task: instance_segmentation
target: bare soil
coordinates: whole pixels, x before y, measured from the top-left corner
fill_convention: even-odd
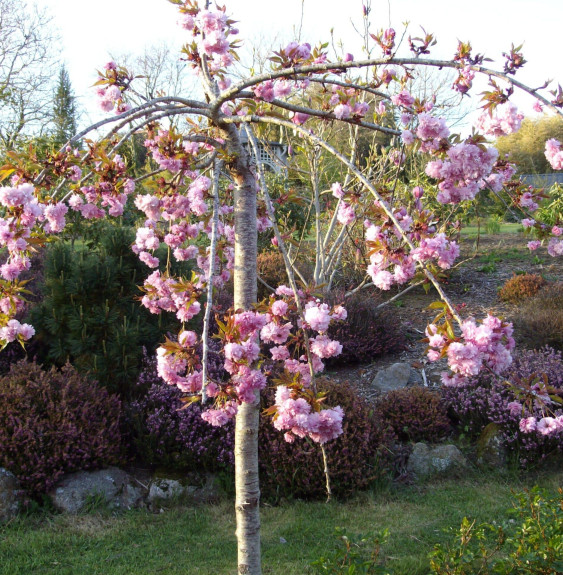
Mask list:
[[[549,282],[563,281],[563,258],[551,258],[544,246],[531,254],[527,248],[523,234],[505,234],[482,236],[477,246],[474,239],[462,238],[460,260],[465,262],[450,272],[444,288],[448,296],[459,308],[461,317],[481,319],[490,313],[511,322],[519,306],[500,301],[497,290],[516,273],[533,273],[541,275]],[[399,353],[374,359],[372,363],[331,369],[326,375],[337,381],[346,381],[356,386],[361,395],[373,401],[379,393],[372,385],[372,381],[379,370],[397,362],[409,362],[414,370],[411,382],[436,387],[440,384],[440,373],[447,367],[444,360],[433,363],[428,362],[425,352],[426,344],[422,342],[425,328],[436,317],[436,311],[427,309],[429,305],[438,299],[438,294],[432,288],[427,295],[422,287],[417,287],[389,305],[394,306],[397,320],[401,322],[409,342],[407,349]],[[390,298],[397,295],[398,291],[388,293]]]

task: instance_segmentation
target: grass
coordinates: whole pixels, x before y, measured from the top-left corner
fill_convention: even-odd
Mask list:
[[[522,231],[522,225],[519,223],[501,223],[500,226],[499,234],[516,234]],[[462,237],[472,238],[476,238],[479,233],[479,227],[476,225],[468,225],[462,229],[461,233]],[[480,229],[480,233],[483,238],[489,235],[487,232],[486,222],[482,222]]]
[[[514,476],[479,475],[435,481],[415,486],[394,486],[383,492],[363,494],[353,501],[329,503],[296,501],[275,507],[263,506],[261,513],[264,575],[305,575],[312,572],[310,563],[332,549],[335,541],[333,535],[336,526],[346,528],[349,533],[364,533],[388,528],[391,536],[381,551],[395,575],[426,575],[429,571],[428,554],[436,543],[449,540],[443,529],[457,528],[465,515],[484,521],[500,520],[511,503],[511,490],[519,490],[537,483],[554,493],[563,478],[561,470],[523,479]],[[5,575],[51,574],[64,575],[195,574],[234,575],[236,560],[235,520],[232,502],[224,501],[217,504],[192,507],[176,507],[158,514],[138,509],[115,515],[107,511],[73,517],[58,515],[21,517],[0,528],[0,574]]]

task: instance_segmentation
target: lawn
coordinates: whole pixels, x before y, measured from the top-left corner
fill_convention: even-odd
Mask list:
[[[479,233],[482,237],[491,235],[487,233],[487,227],[486,222],[482,222],[480,229],[477,225],[470,225],[463,227],[461,233],[463,237],[472,238],[476,238]],[[499,233],[494,235],[503,234],[516,234],[522,232],[523,229],[521,223],[502,223],[498,232]]]
[[[464,514],[482,521],[500,521],[511,504],[511,490],[519,491],[538,483],[552,494],[563,482],[563,471],[550,471],[539,476],[493,475],[473,473],[463,478],[452,478],[410,486],[392,486],[362,495],[350,502],[289,502],[279,506],[262,506],[262,544],[264,575],[304,575],[313,572],[309,564],[332,549],[335,540],[332,534],[337,526],[344,528],[350,533],[363,533],[388,528],[391,536],[382,551],[395,575],[426,575],[429,571],[428,554],[435,543],[448,540],[445,529],[458,527]],[[172,506],[159,513],[137,510],[114,514],[104,510],[74,517],[58,515],[38,515],[19,518],[0,529],[0,571],[2,575],[55,574],[59,575],[192,574],[234,575],[236,559],[235,522],[232,502],[226,500],[212,505],[188,506]]]

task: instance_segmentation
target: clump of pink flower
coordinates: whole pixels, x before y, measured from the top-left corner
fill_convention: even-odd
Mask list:
[[[546,141],[545,148],[545,154],[546,158],[554,170],[563,170],[563,151],[561,148],[561,143],[556,139],[553,138]]]
[[[418,126],[416,131],[416,135],[421,141],[421,151],[426,152],[430,152],[439,149],[441,142],[449,137],[450,132],[443,118],[438,118],[426,113],[422,113],[418,115]]]
[[[425,262],[436,259],[436,263],[443,269],[449,269],[453,264],[455,260],[459,255],[459,247],[456,242],[452,240],[448,240],[444,233],[440,233],[435,236],[422,239],[419,246],[412,250],[411,257],[416,261]]]
[[[491,173],[498,156],[498,151],[494,148],[483,149],[476,145],[468,143],[460,143],[450,148],[447,152],[447,159],[431,161],[426,165],[426,174],[431,177],[440,180],[438,187],[440,191],[437,196],[437,200],[442,204],[458,203],[464,200],[472,200],[485,184],[484,178],[488,177]]]
[[[400,93],[392,96],[391,97],[392,102],[397,106],[405,107],[406,108],[410,108],[414,103],[414,97],[406,90],[402,90]]]
[[[507,135],[519,131],[524,114],[518,112],[517,108],[512,102],[506,102],[499,105],[493,110],[484,110],[476,122],[476,128],[487,136],[496,137]]]
[[[511,350],[515,348],[515,342],[512,336],[513,330],[511,323],[505,323],[492,315],[488,315],[479,326],[473,318],[466,319],[461,326],[461,337],[453,340],[442,330],[432,323],[427,327],[426,334],[429,344],[428,358],[434,362],[445,354],[452,374],[442,373],[442,379],[445,385],[457,385],[465,381],[467,377],[477,375],[484,367],[496,374],[502,373],[512,362]]]
[[[323,444],[342,435],[342,424],[344,413],[340,406],[318,410],[313,410],[311,404],[302,397],[293,397],[294,393],[285,386],[277,386],[275,401],[276,414],[274,418],[274,427],[281,431],[285,431],[285,440],[291,443],[297,437],[301,438],[308,437],[316,443]]]

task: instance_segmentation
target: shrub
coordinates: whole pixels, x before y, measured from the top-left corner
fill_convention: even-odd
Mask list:
[[[231,468],[234,464],[234,426],[230,424],[224,427],[213,427],[201,418],[202,404],[196,403],[180,409],[186,405],[182,402],[183,393],[176,387],[165,384],[156,373],[156,360],[147,358],[138,379],[138,385],[144,389],[148,389],[145,396],[129,404],[126,410],[131,442],[135,455],[147,464],[179,471],[204,471],[211,472]],[[222,362],[216,353],[210,353],[209,369],[211,377],[222,377]],[[211,345],[219,345],[217,341]]]
[[[231,424],[223,428],[212,427],[201,418],[201,405],[194,404],[182,410],[181,392],[175,387],[168,386],[159,381],[153,365],[142,371],[139,380],[143,387],[153,382],[144,398],[131,403],[127,411],[127,419],[135,454],[148,464],[185,472],[233,470],[234,462],[234,426]],[[405,457],[404,449],[396,445],[393,431],[375,420],[366,402],[348,385],[332,383],[326,380],[319,380],[320,389],[328,391],[330,404],[340,404],[345,411],[344,432],[340,438],[326,445],[328,455],[332,489],[335,495],[345,496],[367,487],[375,480],[384,478],[390,473],[397,458]],[[275,429],[269,416],[261,416],[259,437],[261,489],[266,498],[273,499],[280,497],[321,498],[326,496],[322,456],[318,445],[305,440],[296,440],[292,445],[286,442],[282,433]],[[274,390],[268,389],[263,405],[271,405]]]
[[[561,353],[549,348],[536,351],[526,351],[517,355],[512,365],[500,378],[489,374],[483,374],[459,386],[443,388],[444,397],[455,420],[464,432],[476,438],[489,423],[497,424],[500,439],[505,446],[519,461],[521,466],[543,459],[554,452],[563,451],[563,433],[556,436],[547,436],[534,433],[522,433],[519,428],[520,418],[532,416],[541,417],[541,409],[537,405],[531,410],[522,408],[515,390],[506,382],[528,381],[546,376],[548,382],[563,398],[563,359]]]
[[[528,347],[537,349],[547,345],[563,351],[563,281],[545,287],[534,297],[523,303],[514,319],[515,332],[519,340]]]
[[[522,274],[520,275],[514,275],[513,277],[506,281],[499,291],[499,296],[501,300],[512,303],[517,303],[533,296],[547,283],[544,278],[536,274]]]
[[[367,487],[376,480],[380,480],[389,474],[394,462],[394,433],[375,419],[368,404],[348,384],[337,384],[321,378],[318,382],[319,389],[329,392],[327,400],[332,405],[340,405],[344,411],[343,434],[337,439],[326,444],[332,491],[337,496],[346,496]],[[266,498],[288,497],[305,498],[326,498],[323,461],[319,445],[304,439],[297,439],[292,445],[286,442],[282,433],[275,429],[270,418],[262,417],[260,422],[259,457],[261,489]],[[273,390],[269,390],[267,395],[273,395]]]
[[[503,220],[500,216],[496,215],[492,215],[491,217],[487,219],[486,224],[486,230],[488,234],[496,234],[500,233]]]
[[[278,251],[264,251],[259,254],[257,260],[257,272],[259,277],[266,283],[273,288],[275,288],[282,284],[287,285],[288,281],[286,270],[282,254]],[[259,280],[258,285],[258,301],[268,297],[272,292],[263,284]]]
[[[450,420],[447,413],[448,409],[439,392],[429,390],[423,387],[416,386],[392,391],[379,398],[374,411],[375,417],[391,427],[401,441],[438,441],[444,438],[451,430]]]
[[[368,362],[379,356],[400,351],[406,347],[405,335],[400,324],[392,315],[392,311],[387,308],[377,309],[377,298],[356,295],[349,297],[344,301],[343,294],[334,291],[327,300],[330,304],[343,303],[348,314],[347,320],[340,322],[334,322],[329,326],[328,334],[331,338],[340,342],[343,347],[342,353],[338,356],[326,361],[327,365],[346,365],[351,363]]]
[[[472,575],[478,573],[484,575],[542,574],[553,575],[563,572],[563,562],[561,552],[563,548],[563,491],[559,488],[559,495],[550,498],[536,488],[515,495],[516,502],[513,509],[508,511],[508,515],[513,517],[500,526],[484,523],[479,524],[464,518],[460,529],[453,542],[442,545],[436,545],[431,555],[431,563],[432,573],[436,575]]]
[[[16,475],[24,488],[34,495],[46,492],[54,485],[62,474],[84,469],[97,468],[120,462],[121,453],[121,438],[119,430],[121,407],[119,399],[94,383],[82,377],[68,364],[59,371],[54,368],[45,372],[39,365],[23,361],[13,365],[11,371],[0,379],[0,467],[5,467]]]
[[[31,322],[37,330],[36,338],[40,359],[47,365],[61,366],[68,360],[82,373],[88,373],[111,392],[117,392],[123,397],[129,397],[131,384],[138,375],[142,357],[142,345],[153,349],[161,341],[168,328],[176,327],[170,314],[159,316],[152,314],[137,302],[142,293],[137,286],[147,274],[147,268],[130,249],[135,236],[130,228],[109,226],[103,233],[97,248],[73,250],[70,244],[59,241],[48,250],[45,265],[44,300],[31,311]]]

